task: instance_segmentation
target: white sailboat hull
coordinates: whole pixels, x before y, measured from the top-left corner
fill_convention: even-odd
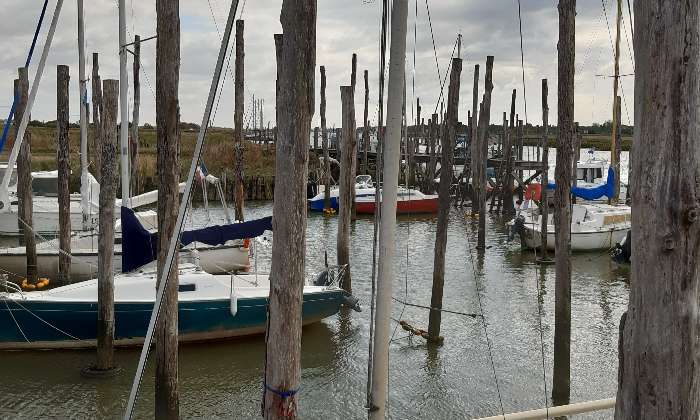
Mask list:
[[[571,247],[572,251],[587,251],[604,250],[612,248],[615,244],[622,240],[630,229],[628,228],[618,228],[605,231],[577,232],[572,232],[571,237]],[[521,239],[525,247],[529,249],[541,249],[541,230],[526,225]],[[554,250],[555,246],[555,235],[552,231],[548,231],[547,240],[547,250]]]

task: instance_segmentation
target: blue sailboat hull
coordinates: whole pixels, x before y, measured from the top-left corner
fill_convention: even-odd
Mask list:
[[[319,199],[308,199],[309,210],[314,211],[324,211],[324,199],[323,198]],[[330,197],[330,207],[337,211],[339,207],[338,206],[338,197]]]
[[[0,304],[0,349],[90,348],[96,346],[97,316],[97,304],[93,302],[64,302],[17,300],[8,299]],[[264,332],[268,299],[264,297],[238,298],[236,316],[231,315],[231,303],[229,299],[190,301],[179,301],[179,336],[181,342],[190,342],[214,340],[258,334]],[[143,342],[153,306],[153,302],[124,302],[115,304],[115,344],[119,346],[139,345]],[[344,290],[334,289],[316,293],[304,294],[302,321],[304,325],[319,321],[336,313],[344,302]]]

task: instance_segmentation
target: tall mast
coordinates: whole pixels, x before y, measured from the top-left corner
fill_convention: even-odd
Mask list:
[[[81,173],[81,187],[82,229],[85,230],[89,228],[90,202],[88,195],[88,170],[87,129],[88,125],[87,116],[88,109],[87,92],[85,70],[85,54],[84,31],[84,19],[83,0],[77,0],[78,18],[78,50],[79,72],[79,93],[80,115],[80,151]]]
[[[388,378],[388,359],[392,290],[392,283],[394,279],[395,236],[396,226],[396,208],[402,122],[402,105],[404,93],[405,62],[408,0],[394,0],[391,18],[391,39],[388,88],[387,121],[387,130],[384,142],[383,188],[381,192],[381,212],[382,218],[379,235],[378,276],[377,287],[375,329],[376,333],[374,341],[371,375],[372,377],[369,413],[369,419],[385,419]]]
[[[23,139],[26,130],[33,105],[45,66],[48,53],[50,49],[53,38],[62,6],[64,0],[57,0],[53,16],[34,79],[31,88],[25,111],[16,136],[17,139]],[[8,158],[7,169],[0,185],[0,212],[9,212],[11,206],[8,189],[21,144],[21,141],[15,141],[10,154]]]
[[[616,106],[618,94],[619,82],[619,69],[620,47],[620,38],[622,9],[622,0],[617,0],[616,32],[616,36],[614,56],[614,73],[613,96],[613,114],[611,132],[611,167],[613,167],[615,179],[619,179],[619,163],[615,152],[616,148],[617,128],[618,124],[617,117]],[[617,191],[616,193],[615,200],[617,199]]]
[[[129,197],[130,173],[129,163],[128,112],[127,52],[126,47],[126,23],[125,0],[119,0],[119,42],[120,72],[119,82],[120,92],[120,113],[121,117],[119,135],[120,133],[120,143],[122,202],[122,206],[130,207]]]

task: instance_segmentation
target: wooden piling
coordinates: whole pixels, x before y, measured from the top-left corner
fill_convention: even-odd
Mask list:
[[[350,271],[349,245],[350,225],[352,214],[355,175],[353,161],[357,154],[356,149],[354,102],[352,92],[352,86],[340,86],[342,109],[342,132],[340,156],[340,186],[338,200],[339,211],[337,241],[337,265],[349,265],[341,282],[341,287],[348,292],[352,291]]]
[[[477,184],[478,190],[478,205],[479,219],[477,249],[485,249],[485,228],[486,206],[486,185],[487,181],[486,172],[488,153],[488,144],[490,119],[491,97],[493,88],[492,75],[494,56],[487,56],[485,78],[485,89],[482,103],[483,105],[479,118],[479,132],[477,137],[479,154],[477,164],[479,168]]]
[[[324,173],[324,212],[329,212],[332,210],[330,196],[330,179],[331,181],[330,164],[329,149],[328,132],[326,122],[326,81],[325,66],[320,66],[320,93],[321,97],[320,102],[320,113],[322,138],[324,161],[325,168]]]
[[[568,404],[570,399],[570,353],[571,331],[571,264],[570,257],[571,205],[570,192],[572,160],[572,147],[575,142],[574,111],[575,35],[576,0],[559,0],[558,83],[558,131],[555,176],[557,183],[554,196],[555,211],[554,215],[555,235],[555,317],[554,362],[552,397],[554,405]]]
[[[518,160],[523,161],[523,124],[523,120],[518,119],[516,132],[517,140]],[[523,169],[518,169],[518,185],[519,183],[518,192],[518,198],[522,201],[524,197],[524,186],[522,183],[524,179],[524,173]]]
[[[295,2],[283,1],[280,17],[284,34],[282,50],[282,63],[279,77],[281,89],[277,106],[279,110],[277,151],[281,154],[275,162],[276,170],[273,228],[276,237],[272,247],[270,279],[272,285],[269,298],[264,380],[263,415],[266,419],[295,419],[297,414],[295,394],[299,387],[300,376],[302,300],[305,277],[305,256],[307,213],[307,199],[303,193],[306,183],[306,170],[308,162],[309,133],[315,106],[314,72],[316,63],[316,0],[300,0]],[[281,397],[286,392],[291,393],[289,397]]]
[[[545,262],[549,261],[547,245],[549,210],[549,206],[547,190],[548,180],[548,133],[549,129],[548,122],[548,84],[547,79],[542,79],[542,118],[543,124],[542,151],[542,164],[541,187],[541,240],[541,261]]]
[[[351,67],[351,96],[353,125],[353,132],[349,133],[352,137],[352,143],[354,146],[352,152],[352,180],[350,190],[351,188],[351,219],[352,221],[356,220],[356,214],[355,201],[356,197],[355,184],[355,177],[357,173],[358,163],[357,143],[356,138],[356,132],[354,129],[356,126],[355,120],[354,103],[357,74],[357,55],[353,52]]]
[[[26,130],[24,140],[21,145],[17,160],[17,185],[18,207],[18,224],[21,240],[25,246],[27,263],[26,278],[31,285],[37,282],[37,266],[36,241],[33,230],[33,195],[32,190],[30,132]],[[15,92],[17,92],[17,101],[14,124],[15,132],[15,141],[22,141],[17,138],[19,126],[25,112],[28,98],[29,85],[27,67],[18,68],[18,79],[15,84]]]
[[[502,182],[502,199],[503,209],[502,214],[507,215],[511,215],[515,213],[513,201],[513,145],[514,135],[515,113],[516,89],[513,89],[511,99],[510,119],[509,128],[505,140],[503,156],[504,170]]]
[[[447,232],[450,208],[450,189],[452,182],[452,168],[454,160],[454,145],[458,118],[460,79],[462,64],[462,60],[458,58],[453,58],[451,68],[448,92],[448,102],[446,127],[442,152],[442,168],[439,187],[439,198],[438,217],[434,253],[434,265],[431,301],[431,307],[429,315],[428,342],[437,343],[442,341],[440,334],[445,266],[445,256],[447,240]]]
[[[179,148],[180,140],[179,120],[180,114],[179,101],[180,35],[179,0],[156,0],[157,21],[156,26],[157,37],[156,56],[156,102],[157,170],[159,183],[158,198],[158,256],[157,279],[163,278],[170,239],[173,235],[177,220],[179,204],[179,193],[178,189],[180,170]],[[177,418],[179,413],[178,366],[178,258],[176,254],[171,265],[154,334],[155,338],[156,367],[155,378],[155,418]]]
[[[92,150],[93,171],[96,179],[100,179],[101,175],[100,176],[101,134],[102,97],[102,85],[99,73],[99,64],[98,53],[93,53],[92,58],[92,77],[91,81],[92,85],[92,92],[91,96],[92,102],[93,129],[92,144],[91,150]]]
[[[59,267],[57,280],[59,284],[70,284],[71,256],[71,232],[70,199],[69,181],[70,175],[70,157],[68,133],[69,125],[69,67],[65,65],[58,65],[57,70],[57,106],[56,135],[57,151],[56,158],[58,174],[57,182],[59,234]]]
[[[130,191],[132,195],[136,195],[140,192],[138,188],[139,184],[138,170],[139,150],[140,146],[139,139],[140,87],[140,35],[134,35],[133,54],[133,105],[132,124],[131,128],[130,155]]]
[[[471,177],[472,199],[472,215],[475,211],[474,208],[478,200],[477,196],[478,192],[476,185],[475,173],[477,164],[477,158],[479,154],[478,149],[478,105],[479,75],[480,65],[476,64],[474,67],[474,75],[472,97],[472,105],[470,131],[471,157],[469,168],[469,172],[467,176],[468,181]]]
[[[235,155],[234,178],[234,214],[235,220],[244,221],[244,216],[243,208],[244,204],[243,159],[243,112],[245,104],[244,91],[244,61],[245,57],[244,46],[244,21],[240,19],[236,21],[235,38],[235,83],[234,92],[234,149]]]
[[[632,244],[632,259],[628,310],[621,320],[619,354],[618,387],[614,419],[625,420],[642,418],[699,419],[698,385],[700,377],[698,327],[698,297],[700,293],[700,272],[698,268],[700,249],[700,185],[697,178],[700,165],[699,119],[700,115],[698,96],[700,89],[700,3],[665,0],[651,3],[634,2],[635,63],[635,121],[632,156]]]
[[[117,151],[117,124],[119,85],[119,80],[105,80],[103,84],[104,88],[104,103],[102,119],[101,164],[100,190],[99,201],[98,271],[98,309],[97,332],[97,357],[96,370],[104,371],[114,368],[113,353],[113,341],[115,324],[114,309],[114,269],[113,265],[114,243],[114,202],[116,197],[117,171],[116,159]]]
[[[319,131],[318,127],[314,127],[313,136],[313,145],[314,151],[318,149],[318,137]]]
[[[432,114],[432,117],[430,121],[429,134],[429,148],[430,152],[428,167],[428,174],[426,182],[428,191],[426,192],[431,194],[435,191],[434,180],[436,175],[437,161],[437,155],[436,157],[437,149],[438,123],[438,114]]]
[[[368,113],[369,93],[368,70],[364,70],[364,83],[365,89],[364,104],[363,123],[364,121],[363,130],[363,137],[362,135],[363,143],[363,174],[369,174],[369,160],[368,155],[370,147],[370,139],[369,128]]]

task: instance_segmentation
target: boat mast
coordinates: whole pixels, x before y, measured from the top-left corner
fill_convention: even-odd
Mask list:
[[[622,0],[617,0],[616,33],[614,56],[613,111],[611,134],[611,167],[613,168],[616,185],[619,185],[619,181],[620,169],[618,157],[616,154],[616,149],[618,121],[617,107],[619,82],[620,35],[622,11]],[[614,195],[610,200],[612,202],[616,202],[619,194],[619,188],[616,188]]]
[[[79,92],[80,114],[80,143],[81,183],[80,189],[81,197],[82,219],[82,229],[87,230],[89,226],[90,208],[89,191],[88,187],[87,130],[88,125],[87,118],[88,107],[85,68],[84,18],[83,0],[77,0],[78,18],[78,50],[79,72]]]
[[[130,207],[129,195],[130,175],[129,161],[128,114],[128,96],[126,34],[126,17],[125,0],[119,0],[119,35],[120,81],[119,85],[120,89],[120,112],[121,118],[119,134],[120,134],[121,180],[121,184],[122,206]]]
[[[8,189],[21,144],[24,137],[33,105],[45,66],[48,53],[50,49],[62,6],[64,0],[57,0],[54,12],[48,34],[31,88],[25,111],[18,130],[16,138],[21,140],[14,142],[13,147],[8,158],[7,169],[0,185],[0,212],[9,212],[11,208]]]
[[[383,146],[384,150],[383,183],[381,206],[382,219],[379,235],[378,275],[376,303],[375,334],[371,374],[372,378],[369,411],[368,415],[370,419],[385,419],[388,378],[388,356],[392,291],[392,283],[394,279],[395,236],[396,226],[396,208],[402,122],[402,105],[404,93],[405,62],[408,0],[394,0],[391,16],[391,33],[386,134]]]

